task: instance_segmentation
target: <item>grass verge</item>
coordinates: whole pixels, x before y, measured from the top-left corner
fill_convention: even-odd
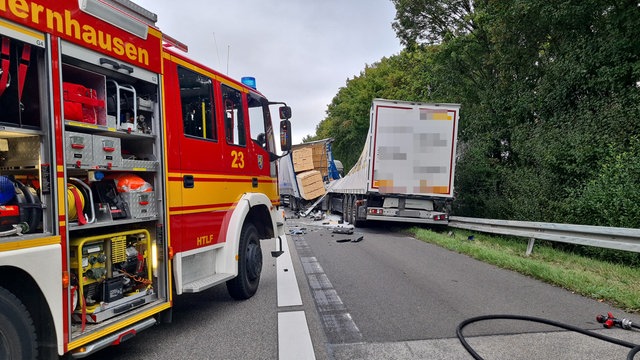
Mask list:
[[[408,230],[416,238],[503,268],[511,270],[566,289],[581,295],[605,302],[628,312],[640,312],[640,268],[616,264],[554,249],[548,242],[537,240],[531,256],[526,256],[527,240],[522,238],[503,237],[477,233],[456,229],[448,233],[439,233],[414,226]],[[472,234],[474,240],[467,240]]]

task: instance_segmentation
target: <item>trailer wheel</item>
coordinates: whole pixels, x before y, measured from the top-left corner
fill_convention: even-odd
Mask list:
[[[348,222],[351,224],[353,224],[353,195],[349,195],[348,202],[347,207],[348,205]]]
[[[22,302],[14,295],[0,286],[0,359],[37,359],[37,341],[36,330],[31,316]]]
[[[342,196],[342,200],[341,209],[342,207],[341,213],[343,222],[348,222],[347,209],[347,196],[343,194]]]
[[[355,215],[354,217],[355,207],[355,203],[356,197],[355,195],[351,195],[350,197],[349,204],[349,223],[353,225],[355,221]]]
[[[243,300],[252,297],[256,292],[259,284],[263,261],[258,232],[255,226],[251,223],[247,222],[243,226],[240,236],[238,267],[238,274],[235,278],[230,280],[226,283],[228,291],[231,297],[237,300]]]
[[[345,214],[344,212],[345,221],[350,224],[352,223],[351,214],[351,195],[345,195]]]
[[[352,223],[355,227],[362,227],[364,221],[358,219],[357,210],[358,212],[356,201],[357,203],[358,199],[355,195],[352,199],[351,213]]]
[[[364,224],[364,220],[359,220],[358,217],[358,208],[357,203],[358,199],[357,195],[352,198],[352,224],[356,227],[362,227]]]

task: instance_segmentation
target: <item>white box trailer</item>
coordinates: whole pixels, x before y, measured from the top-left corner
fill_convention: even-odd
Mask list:
[[[379,99],[374,99],[371,108],[369,130],[364,147],[358,161],[345,177],[338,180],[330,187],[327,203],[333,211],[342,212],[344,220],[357,226],[368,220],[440,224],[447,225],[448,219],[446,204],[453,199],[454,189],[455,160],[460,104],[419,103]]]

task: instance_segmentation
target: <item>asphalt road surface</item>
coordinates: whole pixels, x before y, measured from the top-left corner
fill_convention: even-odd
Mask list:
[[[169,324],[161,324],[145,331],[120,345],[106,348],[88,357],[89,360],[133,360],[144,359],[167,360],[232,359],[281,359],[328,358],[324,333],[315,313],[315,309],[299,261],[295,261],[296,270],[288,252],[277,259],[272,258],[270,252],[275,249],[275,240],[263,240],[261,244],[263,252],[263,269],[258,292],[250,299],[243,301],[235,301],[228,294],[224,284],[199,293],[174,296],[173,321]],[[304,329],[292,328],[293,334],[289,334],[285,331],[280,335],[279,330],[287,329],[302,318]],[[284,315],[300,315],[292,321]],[[295,283],[286,285],[288,278]],[[296,271],[301,275],[296,277]]]
[[[595,319],[596,315],[612,311],[616,316],[629,318],[638,324],[638,316],[623,313],[603,303],[582,297],[565,290],[470,258],[415,239],[402,234],[397,226],[379,223],[350,235],[335,234],[331,230],[335,222],[292,219],[287,222],[293,233],[292,238],[306,273],[328,341],[329,356],[336,359],[467,359],[472,358],[456,337],[456,327],[467,318],[494,314],[508,314],[538,317],[568,324],[640,344],[640,333],[619,329],[604,329]],[[473,324],[464,329],[464,334],[480,356],[487,359],[625,359],[629,349],[586,336],[541,324],[508,320],[493,320]]]
[[[472,359],[456,337],[455,329],[462,320],[482,315],[503,314],[534,316],[565,323],[635,343],[640,343],[640,333],[619,329],[604,329],[595,320],[596,315],[611,311],[618,317],[640,322],[640,318],[570,292],[417,240],[402,234],[397,226],[378,224],[347,235],[333,233],[334,221],[327,224],[309,219],[289,219],[288,253],[277,260],[270,257],[275,241],[263,241],[264,264],[259,292],[247,301],[233,301],[223,285],[201,293],[176,296],[172,323],[156,326],[121,344],[101,351],[87,359],[277,359],[281,360],[328,359]],[[543,325],[521,321],[493,320],[469,325],[464,332],[470,345],[485,359],[625,359],[629,349],[586,336]]]

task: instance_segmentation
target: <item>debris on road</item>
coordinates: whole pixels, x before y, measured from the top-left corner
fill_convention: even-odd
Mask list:
[[[311,218],[315,221],[319,221],[324,219],[325,216],[324,215],[322,211],[318,211],[313,214],[311,214]]]
[[[332,231],[333,233],[342,234],[353,234],[354,230],[354,226],[350,224],[340,224],[336,226],[335,226]]]
[[[301,235],[306,234],[306,228],[303,227],[301,228],[294,227],[289,229],[289,233],[292,235]]]
[[[358,242],[362,241],[364,237],[363,234],[356,234],[358,235],[352,238],[346,238],[338,239],[335,241],[339,243],[352,242]]]

